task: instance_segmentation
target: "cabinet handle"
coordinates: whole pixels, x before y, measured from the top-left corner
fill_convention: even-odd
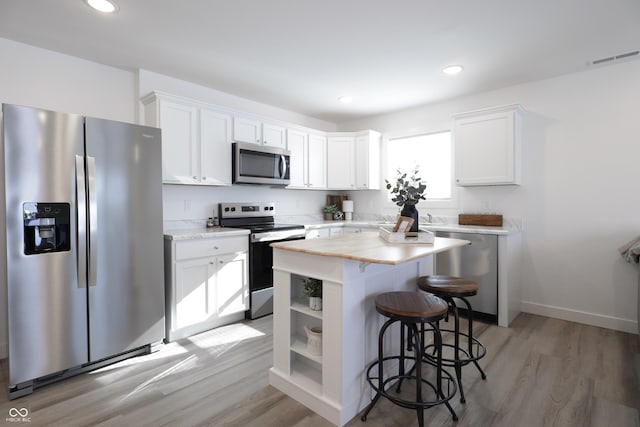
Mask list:
[[[197,176],[193,176],[193,178],[194,180],[198,180]]]
[[[225,262],[221,260],[219,262],[220,264],[224,264]]]
[[[220,248],[217,246],[213,246],[214,251],[215,250],[218,250]]]
[[[202,180],[205,180],[206,182],[206,178],[207,179],[205,175],[204,177],[203,175]]]

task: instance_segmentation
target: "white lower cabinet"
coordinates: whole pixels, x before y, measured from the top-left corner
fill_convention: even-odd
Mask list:
[[[179,241],[165,239],[165,269],[166,341],[172,341],[182,338],[225,324],[244,319],[244,311],[248,309],[248,238],[244,236],[198,239]]]

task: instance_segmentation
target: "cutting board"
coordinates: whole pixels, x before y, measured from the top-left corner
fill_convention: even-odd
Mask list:
[[[488,226],[494,226],[501,227],[503,224],[503,215],[487,214],[459,214],[458,219],[459,225],[465,225]]]

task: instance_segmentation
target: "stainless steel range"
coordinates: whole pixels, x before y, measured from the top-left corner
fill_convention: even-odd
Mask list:
[[[246,313],[246,317],[252,319],[273,313],[273,250],[270,243],[291,240],[305,239],[305,230],[303,225],[281,224],[275,222],[275,203],[261,202],[254,203],[219,203],[219,210],[220,226],[242,228],[251,230],[249,237],[249,272],[250,294],[250,308]]]

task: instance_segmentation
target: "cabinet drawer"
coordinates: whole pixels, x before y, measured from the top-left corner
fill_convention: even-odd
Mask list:
[[[248,239],[245,235],[239,237],[206,239],[202,239],[190,241],[176,242],[175,247],[175,261],[179,260],[212,256],[220,254],[248,251]]]

